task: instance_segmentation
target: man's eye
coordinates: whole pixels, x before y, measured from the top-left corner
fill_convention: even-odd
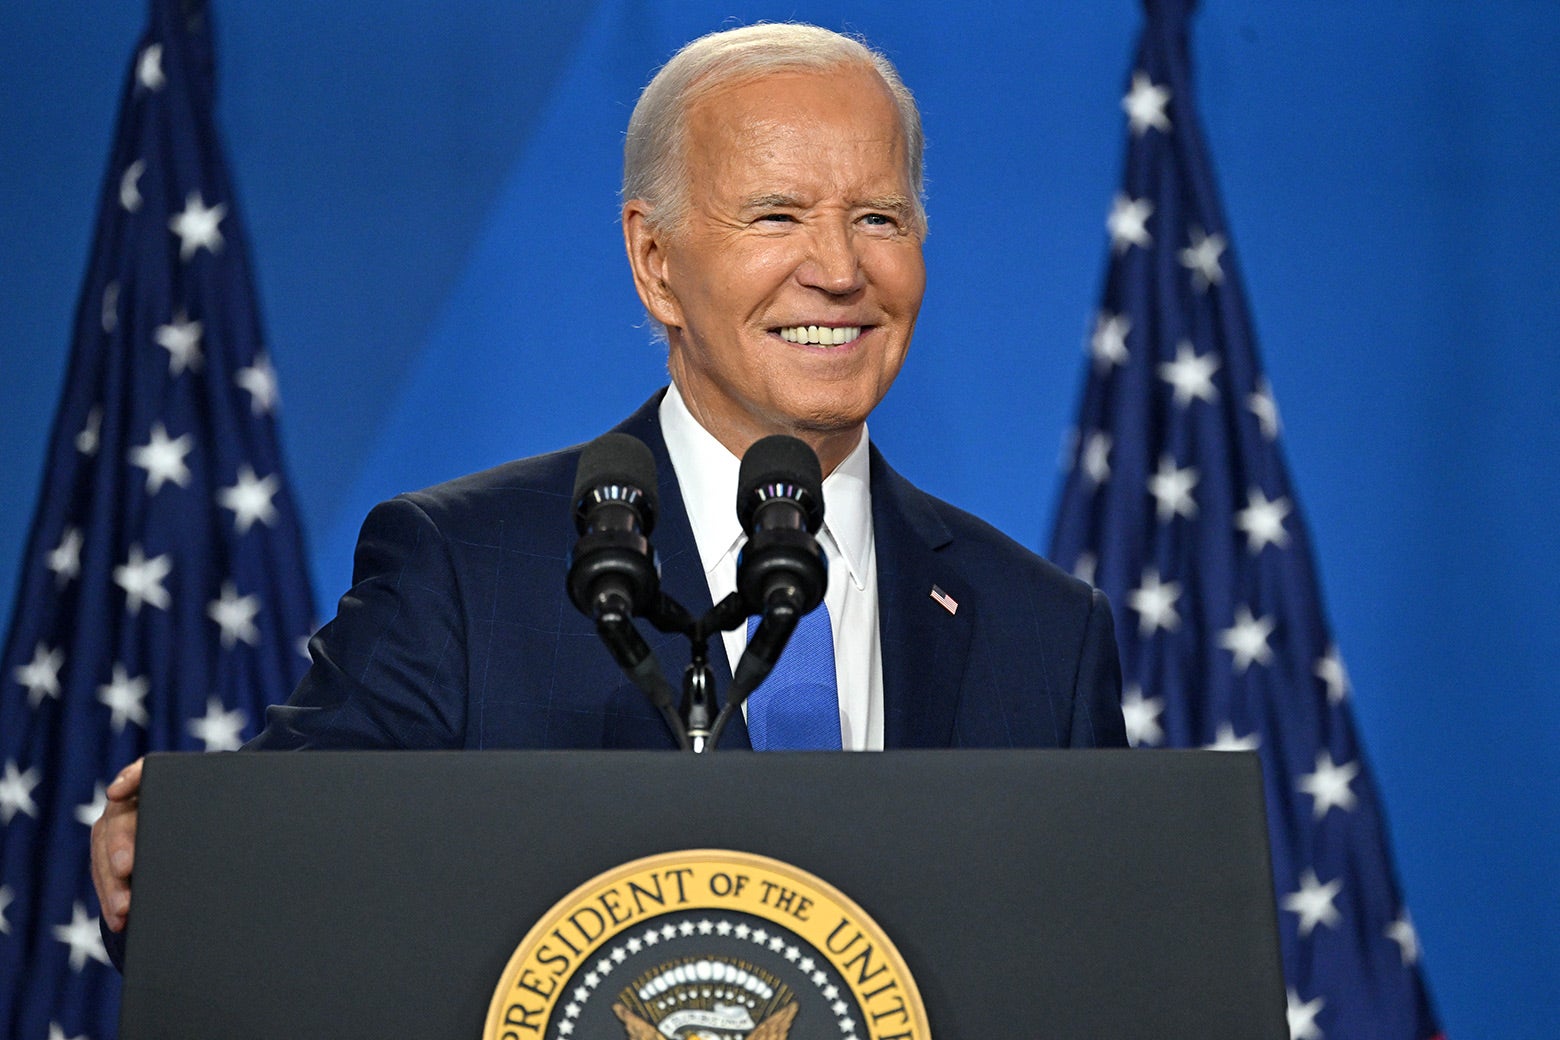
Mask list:
[[[786,213],[777,212],[764,214],[757,218],[759,222],[793,223],[795,219],[793,215]]]
[[[879,213],[869,213],[862,217],[863,222],[870,226],[883,227],[894,227],[898,222],[890,215]]]

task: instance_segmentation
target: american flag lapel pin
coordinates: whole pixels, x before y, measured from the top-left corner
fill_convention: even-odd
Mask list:
[[[938,586],[934,584],[931,589],[930,596],[951,615],[955,615],[958,608],[958,602]]]

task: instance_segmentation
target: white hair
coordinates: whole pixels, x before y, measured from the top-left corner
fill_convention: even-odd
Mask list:
[[[912,96],[888,58],[867,46],[861,39],[802,23],[763,23],[707,34],[687,44],[658,71],[641,94],[630,119],[625,140],[622,200],[641,199],[650,206],[649,220],[654,227],[671,230],[682,225],[689,203],[685,156],[688,113],[698,99],[714,91],[775,72],[798,70],[824,71],[853,67],[871,68],[878,74],[894,101],[906,149],[906,171],[917,223],[924,231],[923,168],[924,140],[919,112]]]

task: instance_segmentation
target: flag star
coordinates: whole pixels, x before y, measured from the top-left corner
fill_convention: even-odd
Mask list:
[[[1095,584],[1096,575],[1098,564],[1098,558],[1094,553],[1084,552],[1079,555],[1072,568],[1073,576],[1091,585]]]
[[[678,929],[669,923],[660,929],[660,934],[665,939],[670,940],[677,937]]]
[[[46,567],[55,573],[57,587],[63,587],[80,574],[80,555],[83,544],[83,537],[79,528],[72,526],[64,530],[59,545],[48,553],[46,560]]]
[[[171,218],[169,222],[169,229],[181,239],[180,260],[188,262],[200,248],[205,248],[213,253],[220,252],[224,242],[219,226],[228,209],[224,203],[210,208],[205,205],[201,193],[197,191],[189,194],[186,199],[185,209]]]
[[[277,515],[272,499],[280,487],[277,475],[273,474],[259,480],[250,466],[246,464],[240,467],[234,486],[218,489],[217,502],[223,508],[233,511],[235,515],[235,527],[238,534],[246,534],[257,520],[267,526],[272,525]]]
[[[136,75],[140,84],[148,90],[156,92],[165,84],[166,80],[161,66],[162,44],[153,43],[144,48],[138,57]]]
[[[132,722],[144,729],[147,725],[148,717],[144,702],[150,688],[149,681],[143,677],[130,677],[122,664],[114,663],[111,681],[98,687],[98,700],[111,710],[110,724],[116,734],[121,733],[127,721]]]
[[[107,806],[107,797],[104,785],[100,782],[95,785],[94,797],[91,802],[78,804],[75,808],[74,813],[76,820],[83,825],[90,827],[101,817]]]
[[[77,434],[74,442],[77,450],[81,453],[90,457],[95,455],[98,450],[102,416],[102,408],[94,407],[89,412],[85,425]]]
[[[0,934],[11,934],[11,925],[5,915],[6,908],[14,901],[14,894],[9,886],[0,886]]]
[[[1302,1002],[1294,989],[1288,989],[1286,1016],[1291,1040],[1322,1040],[1324,1033],[1315,1025],[1315,1018],[1325,1005],[1324,998],[1318,997],[1309,1002]]]
[[[1272,650],[1267,641],[1275,627],[1275,623],[1270,617],[1254,618],[1247,606],[1243,605],[1237,608],[1233,626],[1220,632],[1219,645],[1234,654],[1234,666],[1237,673],[1244,674],[1252,663],[1266,665],[1272,660]]]
[[[1264,492],[1257,488],[1252,488],[1248,493],[1247,507],[1236,514],[1236,526],[1247,535],[1249,552],[1256,556],[1269,543],[1284,549],[1288,544],[1291,538],[1284,526],[1284,520],[1293,510],[1287,498],[1282,496],[1275,500],[1268,500]]]
[[[1176,361],[1161,363],[1158,367],[1158,374],[1174,388],[1174,403],[1179,407],[1186,407],[1195,398],[1211,403],[1217,401],[1218,393],[1211,378],[1222,365],[1214,351],[1198,356],[1191,341],[1182,340],[1177,345]]]
[[[1189,228],[1189,247],[1178,252],[1180,263],[1192,272],[1193,287],[1200,293],[1206,292],[1209,286],[1222,284],[1224,276],[1219,258],[1228,246],[1221,234],[1207,235],[1201,227]]]
[[[130,463],[147,470],[147,492],[155,495],[168,480],[182,487],[189,484],[191,475],[184,458],[193,449],[193,436],[185,433],[176,439],[170,439],[162,422],[153,423],[148,442],[144,445],[130,448]]]
[[[170,603],[170,596],[162,584],[170,572],[172,567],[170,554],[165,554],[149,559],[145,557],[141,545],[135,544],[130,547],[127,563],[114,569],[113,580],[126,592],[126,607],[132,617],[137,616],[143,603],[148,603],[157,609],[166,610]]]
[[[691,920],[684,920],[678,926],[677,931],[685,937],[693,935],[696,929],[696,925]]]
[[[204,743],[206,752],[232,750],[238,750],[242,744],[241,732],[247,721],[247,716],[242,710],[224,711],[220,698],[214,696],[209,698],[205,716],[189,720],[187,726],[191,735]]]
[[[1154,241],[1145,224],[1154,212],[1154,205],[1149,199],[1132,199],[1124,194],[1118,193],[1113,200],[1111,211],[1107,218],[1107,229],[1111,238],[1113,252],[1121,256],[1134,246],[1147,249]]]
[[[59,699],[61,694],[59,674],[65,662],[64,651],[58,648],[50,648],[40,641],[35,644],[34,654],[30,663],[14,668],[13,674],[16,681],[28,690],[28,707],[36,708],[47,698]]]
[[[73,904],[71,924],[54,926],[52,932],[55,939],[70,946],[69,962],[72,971],[80,972],[89,957],[107,966],[110,962],[102,940],[97,919],[89,916],[85,908],[79,900]]]
[[[1277,406],[1269,380],[1264,375],[1258,385],[1258,389],[1247,397],[1247,407],[1258,419],[1263,437],[1269,441],[1275,441],[1281,431],[1281,422]]]
[[[1341,877],[1326,884],[1320,883],[1314,871],[1308,868],[1301,877],[1299,890],[1283,897],[1280,904],[1284,910],[1297,914],[1300,938],[1308,937],[1319,923],[1333,928],[1342,917],[1333,902],[1343,887]]]
[[[251,410],[253,415],[269,414],[275,406],[278,396],[275,373],[266,354],[262,352],[257,354],[253,364],[235,373],[234,383],[251,395]]]
[[[1132,134],[1138,138],[1151,128],[1164,132],[1170,131],[1171,123],[1164,110],[1171,97],[1171,92],[1165,87],[1154,84],[1146,72],[1139,70],[1133,73],[1131,88],[1122,100],[1122,107],[1128,116]]]
[[[1128,739],[1132,747],[1160,745],[1165,737],[1159,720],[1164,708],[1163,698],[1144,698],[1140,685],[1134,683],[1125,689],[1121,705]]]
[[[1126,338],[1132,328],[1129,317],[1102,311],[1097,317],[1094,331],[1091,338],[1090,347],[1096,370],[1103,373],[1115,365],[1125,365],[1130,358],[1126,345]]]
[[[1417,932],[1406,909],[1386,928],[1384,935],[1399,945],[1403,966],[1409,967],[1417,963],[1420,953]]]
[[[1110,476],[1109,455],[1113,444],[1112,437],[1103,431],[1096,431],[1090,435],[1084,444],[1080,460],[1083,471],[1092,484],[1096,486],[1102,485]]]
[[[593,989],[599,985],[600,981],[600,976],[593,971],[586,974],[584,980],[585,984],[588,988]]]
[[[660,940],[660,936],[656,931],[652,930],[646,932],[642,937],[645,944],[649,946],[655,946]]]
[[[1177,582],[1162,583],[1157,568],[1149,567],[1143,573],[1140,585],[1129,594],[1129,606],[1140,615],[1139,628],[1140,636],[1144,638],[1152,636],[1157,629],[1162,628],[1168,631],[1174,631],[1180,626],[1180,618],[1175,606],[1181,592],[1181,585]]]
[[[1330,808],[1335,806],[1345,811],[1352,811],[1358,800],[1350,785],[1361,769],[1357,762],[1334,764],[1329,751],[1323,749],[1317,755],[1315,772],[1301,776],[1297,783],[1297,790],[1311,795],[1314,800],[1314,818],[1319,819],[1324,818]]]
[[[138,212],[143,203],[143,199],[140,193],[138,183],[146,168],[146,161],[137,158],[121,175],[118,194],[120,204],[125,211],[132,213]]]
[[[752,933],[751,940],[756,944],[762,945],[768,941],[768,933],[762,929],[758,929]]]
[[[638,954],[643,948],[643,943],[636,937],[631,937],[625,944],[630,954]]]
[[[732,926],[729,921],[722,919],[715,926],[716,933],[721,936],[726,936],[730,934],[732,930]]]
[[[846,1015],[849,1009],[848,1005],[841,1000],[837,1000],[830,1006],[836,1015],[842,1016]]]
[[[574,1027],[574,1023],[566,1019],[560,1023],[558,1028],[560,1035],[567,1036],[573,1033]]]
[[[153,335],[154,341],[169,352],[169,376],[180,376],[185,370],[198,371],[202,364],[201,339],[203,332],[203,322],[189,321],[185,312],[181,310],[169,324],[161,325],[156,328]]]
[[[1347,671],[1336,646],[1329,646],[1326,655],[1318,659],[1314,665],[1314,674],[1326,684],[1328,701],[1332,704],[1337,704],[1345,700],[1351,688]]]
[[[1196,517],[1197,507],[1191,492],[1200,479],[1196,468],[1177,469],[1173,458],[1167,454],[1161,457],[1157,472],[1149,478],[1148,489],[1155,499],[1157,516],[1160,523],[1168,522],[1177,516]]]
[[[1241,737],[1237,736],[1231,723],[1225,722],[1218,725],[1214,742],[1205,746],[1205,750],[1228,752],[1255,751],[1260,748],[1260,739],[1256,733]]]
[[[48,1040],[89,1040],[85,1035],[73,1038],[67,1037],[63,1029],[55,1022],[50,1021]]]
[[[9,823],[18,812],[37,818],[38,812],[37,807],[32,797],[32,791],[42,779],[36,767],[20,773],[13,759],[6,762],[4,776],[0,780],[0,823]]]
[[[710,935],[714,930],[714,923],[706,919],[701,919],[698,923],[697,928],[700,935]]]
[[[768,944],[769,949],[774,952],[780,952],[785,946],[785,940],[778,935],[771,938]]]

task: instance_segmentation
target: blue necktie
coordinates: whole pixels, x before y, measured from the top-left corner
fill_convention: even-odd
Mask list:
[[[838,750],[842,747],[831,621],[826,605],[822,603],[802,618],[771,673],[747,700],[747,725],[754,750]],[[757,617],[749,618],[748,633],[750,640],[759,622]]]

